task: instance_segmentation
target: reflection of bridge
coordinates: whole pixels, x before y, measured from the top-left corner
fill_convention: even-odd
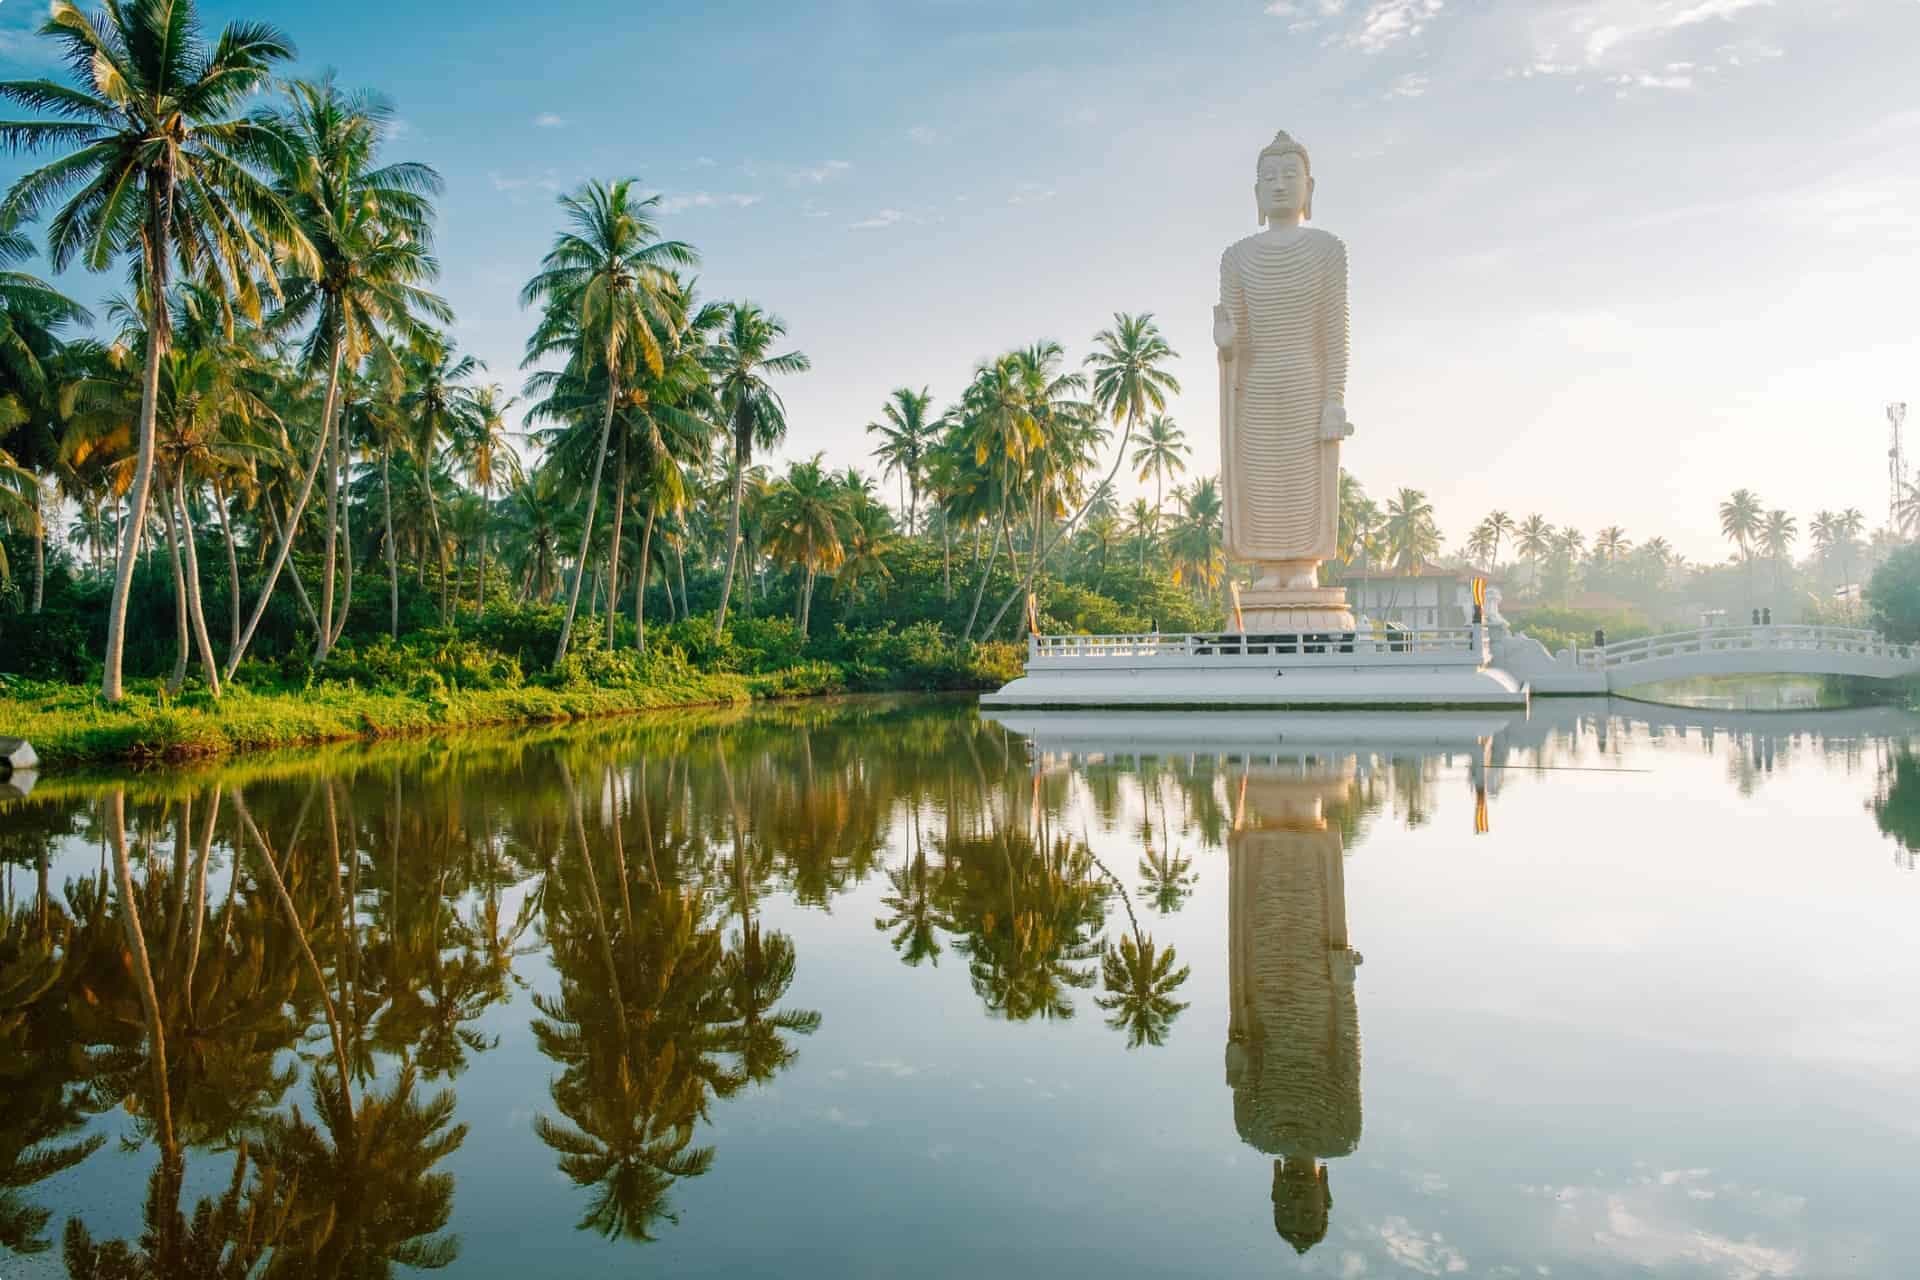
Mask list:
[[[1519,637],[1497,645],[1495,662],[1540,694],[1596,694],[1673,680],[1730,675],[1827,675],[1888,679],[1920,674],[1920,646],[1893,643],[1866,629],[1792,625],[1710,627],[1561,652],[1543,663],[1544,651]]]

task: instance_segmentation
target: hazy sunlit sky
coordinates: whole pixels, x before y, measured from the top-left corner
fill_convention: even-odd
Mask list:
[[[927,386],[944,403],[981,357],[1045,336],[1063,341],[1076,361],[1115,310],[1152,310],[1178,352],[1185,391],[1173,407],[1203,474],[1217,465],[1216,379],[1209,330],[1220,249],[1253,229],[1254,155],[1282,127],[1312,147],[1316,221],[1350,246],[1354,324],[1347,464],[1377,497],[1405,484],[1428,491],[1452,546],[1488,508],[1667,537],[1689,557],[1720,559],[1714,506],[1737,485],[1797,514],[1852,505],[1885,519],[1885,401],[1920,397],[1920,97],[1914,81],[1920,7],[1914,0],[1363,0],[727,2],[672,4],[224,0],[202,6],[211,25],[242,15],[280,24],[300,45],[300,67],[388,93],[404,124],[392,154],[435,164],[446,178],[439,247],[458,340],[513,390],[529,318],[514,301],[558,224],[554,195],[588,177],[633,175],[663,194],[663,226],[701,249],[706,296],[752,298],[783,317],[815,370],[783,385],[791,426],[784,454],[866,464],[867,424],[895,385]],[[28,32],[45,14],[41,0],[0,1],[0,74],[52,71]]]

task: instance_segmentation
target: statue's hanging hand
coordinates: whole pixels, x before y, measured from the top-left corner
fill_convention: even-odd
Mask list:
[[[1216,304],[1213,309],[1214,326],[1213,337],[1222,359],[1232,360],[1237,339],[1237,330],[1228,308],[1223,304]]]
[[[1327,401],[1323,407],[1321,418],[1321,440],[1329,442],[1338,442],[1354,434],[1354,426],[1346,416],[1343,405],[1334,401]]]

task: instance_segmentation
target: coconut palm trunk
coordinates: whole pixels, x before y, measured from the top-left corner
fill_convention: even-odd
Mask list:
[[[30,606],[30,613],[39,614],[43,608],[45,573],[45,544],[44,487],[36,476],[34,483],[33,514],[34,575]]]
[[[237,551],[228,506],[227,496],[222,487],[215,485],[215,500],[219,515],[229,574],[229,584],[230,596],[227,610],[230,624],[229,649],[237,648],[240,637],[241,584],[237,560]]]
[[[746,464],[736,431],[728,528],[726,565],[722,581],[720,598],[715,617],[715,633],[716,640],[724,634],[725,622],[737,564],[740,541],[741,510],[743,501]]]
[[[342,495],[339,513],[339,534],[342,583],[338,601],[338,613],[333,623],[329,646],[337,645],[344,632],[352,602],[354,571],[354,563],[351,524],[351,503],[346,492],[349,477],[347,452],[345,446],[345,416],[343,405],[342,420],[335,430],[335,446],[341,478]]]
[[[170,169],[161,187],[151,191],[146,230],[147,335],[148,339],[139,422],[136,435],[135,470],[128,500],[128,515],[118,558],[109,609],[101,691],[104,701],[119,702],[124,692],[122,671],[126,620],[133,573],[146,530],[146,519],[155,465],[156,423],[160,368],[170,342],[171,328],[166,299],[171,251],[169,231],[172,209],[173,181]]]
[[[626,436],[623,431],[616,471],[616,490],[612,514],[613,520],[608,561],[608,585],[606,607],[606,629],[603,647],[610,653],[615,647],[616,625],[618,618],[618,597],[620,554],[626,496],[628,452]]]
[[[339,537],[340,486],[339,481],[338,452],[334,439],[337,428],[330,413],[322,426],[321,456],[325,461],[326,476],[324,510],[324,526],[319,616],[323,620],[316,641],[314,660],[316,664],[324,662],[331,648]]]
[[[1000,526],[994,533],[986,562],[976,587],[967,625],[962,638],[963,643],[970,642],[975,624],[977,620],[985,588],[998,554],[1000,541],[1007,526],[1009,515],[1008,503],[1002,502],[1000,514]]]
[[[184,466],[176,469],[174,481],[174,503],[179,513],[180,539],[183,544],[185,564],[185,593],[194,640],[207,678],[210,693],[217,700],[221,694],[219,666],[214,654],[204,614],[196,548],[187,492],[184,482]]]
[[[639,559],[636,571],[634,614],[637,647],[643,653],[646,649],[646,636],[644,620],[645,598],[651,566],[650,547],[657,511],[657,505],[650,501],[639,547]]]
[[[268,606],[280,575],[288,562],[292,542],[311,496],[320,469],[327,461],[327,424],[331,423],[338,402],[339,378],[344,356],[344,342],[336,334],[323,406],[322,427],[313,458],[306,469],[299,494],[281,530],[274,558],[251,615],[239,642],[230,653],[223,676],[230,681],[249,645]],[[316,629],[324,632],[324,624],[316,619]]]
[[[175,518],[172,509],[172,491],[163,478],[161,489],[163,504],[161,523],[165,533],[175,599],[176,654],[174,667],[167,686],[169,695],[177,695],[184,683],[189,657],[190,644],[187,599]]]
[[[387,562],[390,593],[390,629],[391,639],[398,640],[398,578],[397,549],[393,533],[391,478],[391,442],[386,442],[382,449],[382,481],[385,557]]]
[[[553,661],[556,666],[566,656],[583,580],[587,571],[591,538],[599,491],[618,395],[618,381],[614,369],[616,352],[613,342],[609,340],[606,352],[608,392],[603,414],[599,443],[596,450],[580,544],[567,608]]]

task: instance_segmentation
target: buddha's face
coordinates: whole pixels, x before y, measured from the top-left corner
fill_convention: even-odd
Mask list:
[[[1298,154],[1289,152],[1278,156],[1263,156],[1259,162],[1255,187],[1258,207],[1263,218],[1275,225],[1294,225],[1301,221],[1309,200],[1312,185],[1304,158]]]

